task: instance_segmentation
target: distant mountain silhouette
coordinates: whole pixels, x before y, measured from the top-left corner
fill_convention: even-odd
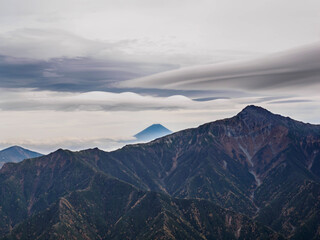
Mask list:
[[[172,131],[171,131],[160,124],[154,124],[133,136],[139,141],[150,141],[164,136],[172,133]]]
[[[32,158],[42,156],[42,154],[26,149],[19,146],[14,146],[10,147],[0,151],[0,168],[4,163],[9,162],[19,162],[23,160],[28,158]]]

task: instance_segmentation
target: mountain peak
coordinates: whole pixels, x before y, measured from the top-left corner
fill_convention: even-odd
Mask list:
[[[0,151],[0,167],[3,163],[8,162],[18,162],[24,160],[22,159],[31,158],[42,156],[42,154],[29,150],[19,146],[15,145],[7,148]]]
[[[259,106],[251,105],[246,106],[241,112],[237,114],[237,118],[238,117],[243,120],[251,120],[261,121],[265,119],[270,119],[275,116],[278,116]]]
[[[149,128],[152,127],[158,127],[165,128],[163,125],[159,124],[151,124],[153,125],[149,126]]]
[[[25,149],[17,145],[13,145],[15,146],[11,146],[5,149],[2,150],[9,150],[12,149],[10,150],[17,149]]]
[[[160,124],[152,124],[152,125],[143,130],[135,135],[134,136],[137,140],[144,141],[154,140],[155,139],[172,133],[172,131],[171,131],[162,125]]]
[[[251,105],[249,105],[245,107],[239,114],[258,114],[256,113],[261,114],[272,114],[271,112],[259,106]]]
[[[51,154],[67,154],[73,152],[67,149],[64,149],[60,148],[55,151],[50,153]]]

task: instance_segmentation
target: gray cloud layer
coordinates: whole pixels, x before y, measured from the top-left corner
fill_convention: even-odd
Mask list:
[[[40,60],[10,57],[6,56],[0,56],[0,88],[34,88],[42,90],[65,91],[88,91],[99,90],[101,91],[110,90],[110,83],[121,81],[152,74],[158,72],[175,68],[177,66],[166,64],[161,64],[119,61],[102,59],[95,59],[87,57],[69,58],[56,58],[48,60]]]
[[[320,83],[320,44],[313,45],[293,50],[270,55],[270,56],[253,61],[237,62],[217,64],[180,69],[132,80],[130,80],[120,83],[120,87],[130,87],[172,89],[181,89],[186,90],[190,89],[203,90],[231,89],[254,90],[259,90],[290,89],[298,93],[300,87],[304,87]]]

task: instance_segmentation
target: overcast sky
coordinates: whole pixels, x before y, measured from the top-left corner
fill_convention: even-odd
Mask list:
[[[160,123],[174,131],[198,125],[221,118],[230,117],[249,104],[261,105],[274,112],[312,123],[320,123],[320,100],[318,94],[320,87],[320,1],[316,0],[259,0],[232,1],[228,0],[161,0],[89,0],[0,0],[0,149],[12,145],[20,145],[46,153],[61,147],[75,150],[97,146],[105,150],[117,148],[127,139],[153,123]]]

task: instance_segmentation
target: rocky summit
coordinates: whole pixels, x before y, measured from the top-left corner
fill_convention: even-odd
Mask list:
[[[5,239],[320,239],[320,126],[303,123],[289,118],[274,114],[260,107],[248,106],[234,117],[205,124],[197,128],[180,131],[144,144],[127,145],[121,149],[111,152],[105,152],[96,148],[75,152],[60,149],[48,155],[23,161],[19,163],[6,163],[0,171],[0,238]]]

